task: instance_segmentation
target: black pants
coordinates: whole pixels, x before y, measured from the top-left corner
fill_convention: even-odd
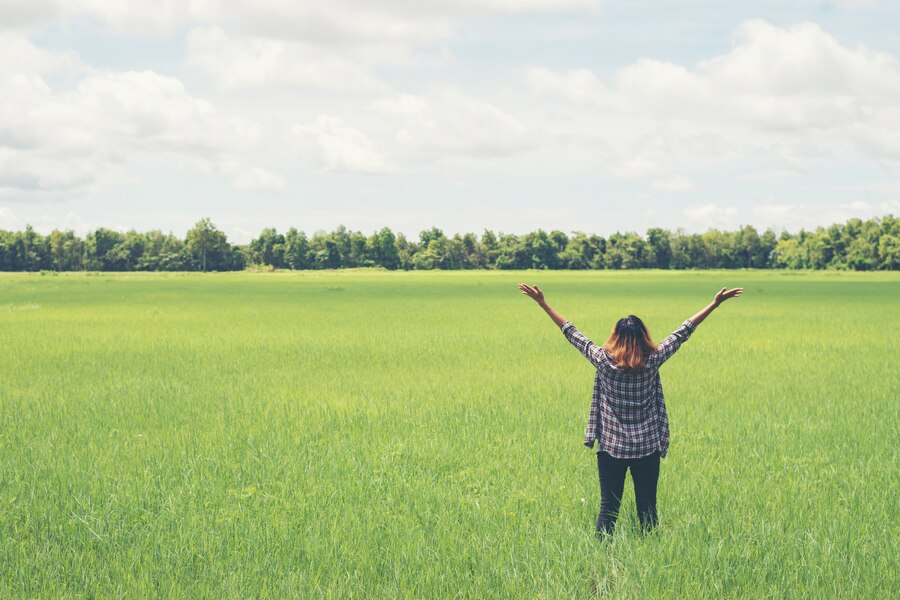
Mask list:
[[[657,523],[656,498],[660,466],[660,452],[636,459],[618,459],[605,452],[597,452],[599,478],[601,490],[601,506],[597,522],[597,534],[612,534],[623,495],[626,472],[630,467],[634,486],[637,511],[642,528],[646,531],[653,529]]]

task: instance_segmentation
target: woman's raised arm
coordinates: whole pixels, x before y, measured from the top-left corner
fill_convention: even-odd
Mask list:
[[[735,288],[728,290],[723,287],[716,295],[713,301],[689,319],[694,325],[698,325],[716,308],[723,302],[728,299],[739,296],[744,292],[743,288]]]
[[[550,317],[558,327],[561,327],[568,320],[556,311],[545,301],[543,293],[537,285],[533,286],[533,287],[523,283],[519,283],[518,287],[522,292],[524,294],[535,300],[538,304]]]
[[[610,363],[604,351],[585,336],[569,321],[563,316],[552,308],[545,300],[542,292],[538,286],[530,286],[523,283],[518,286],[522,293],[535,300],[561,330],[568,341],[581,352],[583,356],[597,368],[608,367]]]

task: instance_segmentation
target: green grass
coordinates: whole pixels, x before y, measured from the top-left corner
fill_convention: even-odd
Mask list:
[[[898,359],[900,274],[733,272],[444,273],[318,272],[258,274],[1,275],[0,280],[0,597],[75,597],[469,598],[664,597],[879,598],[898,597]],[[592,384],[592,368],[514,284],[522,280],[539,283],[552,303],[593,339],[604,342],[615,319],[631,312],[642,316],[657,341],[709,301],[719,286],[744,286],[747,292],[712,315],[662,370],[672,429],[672,445],[663,463],[659,494],[660,528],[648,537],[639,534],[629,480],[616,538],[601,544],[592,535],[599,499],[595,455],[581,444]]]

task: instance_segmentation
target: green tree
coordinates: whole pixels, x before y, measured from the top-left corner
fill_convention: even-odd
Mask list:
[[[791,238],[779,240],[774,250],[775,258],[774,264],[776,268],[799,269],[805,267],[805,252],[797,239]]]
[[[412,258],[413,267],[417,270],[431,270],[439,268],[442,258],[438,251],[438,240],[433,240],[427,247],[418,251]]]
[[[143,271],[180,271],[187,270],[190,260],[186,253],[184,241],[171,233],[165,234],[159,230],[152,230],[144,234],[144,251],[138,260],[135,269]]]
[[[57,271],[70,271],[82,269],[83,251],[83,243],[73,231],[69,230],[65,231],[53,230],[49,237],[50,250],[53,268]]]
[[[424,230],[420,232],[419,240],[422,248],[427,248],[431,241],[445,237],[443,231],[437,227],[433,227],[428,230]]]
[[[682,229],[678,229],[672,237],[672,261],[671,266],[676,269],[709,268],[711,264],[710,254],[706,244],[702,236],[698,234],[686,234]]]
[[[545,269],[554,269],[559,268],[561,260],[559,254],[560,244],[556,242],[544,231],[540,229],[535,232],[528,233],[520,239],[521,250],[529,257],[526,268]],[[564,245],[568,243],[567,238]]]
[[[196,269],[205,272],[209,270],[231,270],[235,268],[242,268],[242,255],[237,251],[231,248],[224,233],[217,229],[208,217],[197,222],[193,228],[187,233],[185,245],[189,256],[195,265]]]
[[[351,234],[344,225],[340,225],[329,235],[336,246],[338,252],[339,258],[338,264],[336,268],[352,266],[351,252]]]
[[[808,266],[814,269],[824,269],[831,263],[834,258],[834,250],[832,240],[827,231],[823,228],[819,227],[816,231],[808,236],[804,241],[804,245],[807,257],[806,260]]]
[[[147,248],[148,244],[147,235],[133,230],[128,230],[121,238],[105,255],[103,258],[106,270],[119,271],[133,271],[137,269],[138,265],[142,263],[142,258]]]
[[[702,242],[706,250],[704,262],[700,268],[723,268],[727,269],[736,268],[742,266],[740,259],[736,233],[732,232],[721,231],[716,229],[711,229],[701,235]]]
[[[519,269],[530,268],[532,264],[532,256],[520,241],[519,237],[514,234],[505,234],[500,232],[497,243],[497,255],[495,263],[497,269]]]
[[[757,231],[753,226],[748,225],[740,228],[734,237],[736,260],[736,266],[746,268],[761,268],[765,263],[766,258],[760,237]]]
[[[775,233],[772,229],[767,229],[760,239],[760,253],[753,263],[760,266],[758,268],[774,268],[775,255],[774,251],[778,240]]]
[[[461,238],[462,250],[463,254],[462,259],[462,268],[469,269],[484,269],[487,265],[486,257],[483,247],[474,233],[466,233]]]
[[[117,257],[110,254],[114,247],[124,239],[124,235],[116,231],[101,227],[88,234],[85,243],[85,257],[86,267],[91,270],[99,270],[103,271],[112,270],[117,270]]]
[[[616,233],[608,237],[605,258],[605,264],[607,269],[626,269],[645,268],[650,266],[650,245],[634,232]]]
[[[396,242],[399,268],[406,270],[410,270],[414,268],[414,257],[419,248],[415,242],[411,242],[401,233],[397,233]]]
[[[285,247],[285,237],[277,232],[275,228],[270,227],[263,229],[258,238],[254,239],[250,242],[250,249],[253,262],[258,264],[270,266],[276,268],[283,268],[287,266],[284,259]]]
[[[647,243],[650,249],[653,259],[653,266],[660,269],[669,269],[672,262],[671,236],[669,232],[658,227],[647,230]]]
[[[341,255],[338,242],[331,236],[326,236],[321,239],[321,244],[316,244],[319,248],[314,255],[316,265],[320,268],[331,269],[336,269],[341,267]]]
[[[368,253],[374,263],[387,269],[393,270],[400,267],[400,258],[397,244],[397,240],[390,228],[385,227],[370,236],[367,242],[368,249]]]
[[[431,238],[427,246],[415,254],[413,261],[415,268],[423,270],[440,269],[458,269],[462,267],[463,261],[463,247],[461,238],[450,239],[442,236]]]
[[[49,236],[46,238],[35,232],[31,225],[26,225],[25,231],[15,233],[14,253],[21,271],[36,271],[50,267],[52,263],[49,240]]]
[[[0,271],[15,271],[19,270],[15,262],[14,255],[15,251],[14,248],[15,233],[4,230],[0,230]]]
[[[876,268],[878,264],[877,246],[864,237],[858,237],[853,239],[847,248],[846,257],[847,264],[851,269],[859,271],[872,270]]]
[[[283,256],[286,266],[292,269],[298,270],[311,268],[312,264],[312,259],[310,255],[310,245],[305,233],[291,226],[286,232],[284,238],[284,249]]]
[[[616,233],[607,239],[593,234],[538,230],[519,236],[485,230],[480,239],[473,233],[455,234],[449,239],[437,226],[421,232],[419,244],[385,227],[367,236],[340,225],[332,232],[317,231],[310,240],[293,226],[283,237],[273,228],[268,228],[246,246],[232,246],[207,218],[197,223],[184,239],[158,231],[122,233],[101,227],[81,239],[74,232],[56,230],[43,237],[29,225],[22,231],[0,231],[0,270],[34,270],[50,268],[61,271],[85,268],[105,270],[226,270],[242,268],[250,261],[280,268],[334,268],[377,265],[390,269],[467,269],[486,268],[509,269],[540,268],[548,269],[731,268],[899,269],[900,222],[892,215],[866,220],[856,218],[811,231],[776,233],[769,228],[761,235],[750,225],[734,231],[709,230],[702,234],[687,234],[681,229],[671,232],[656,227],[648,230],[645,239],[632,232]]]
[[[350,247],[348,259],[344,265],[351,267],[369,267],[375,264],[370,254],[366,236],[360,232],[350,232],[349,237]]]
[[[496,268],[496,263],[499,252],[499,245],[497,236],[493,231],[485,229],[482,234],[480,244],[483,254],[485,267],[490,268]]]
[[[878,253],[881,258],[881,262],[878,267],[882,269],[895,270],[900,269],[900,236],[889,234],[885,234],[880,237],[878,249]]]

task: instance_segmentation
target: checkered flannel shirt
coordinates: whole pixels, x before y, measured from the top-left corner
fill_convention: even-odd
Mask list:
[[[669,425],[661,381],[658,369],[690,336],[697,327],[689,320],[685,320],[682,325],[660,343],[658,349],[647,357],[644,368],[638,371],[628,371],[617,368],[613,359],[605,350],[588,339],[569,320],[560,327],[567,340],[581,352],[594,366],[596,370],[588,423],[585,433],[584,444],[590,448],[598,441],[598,451],[604,451],[617,458],[638,458],[658,451],[665,457],[669,444]]]

